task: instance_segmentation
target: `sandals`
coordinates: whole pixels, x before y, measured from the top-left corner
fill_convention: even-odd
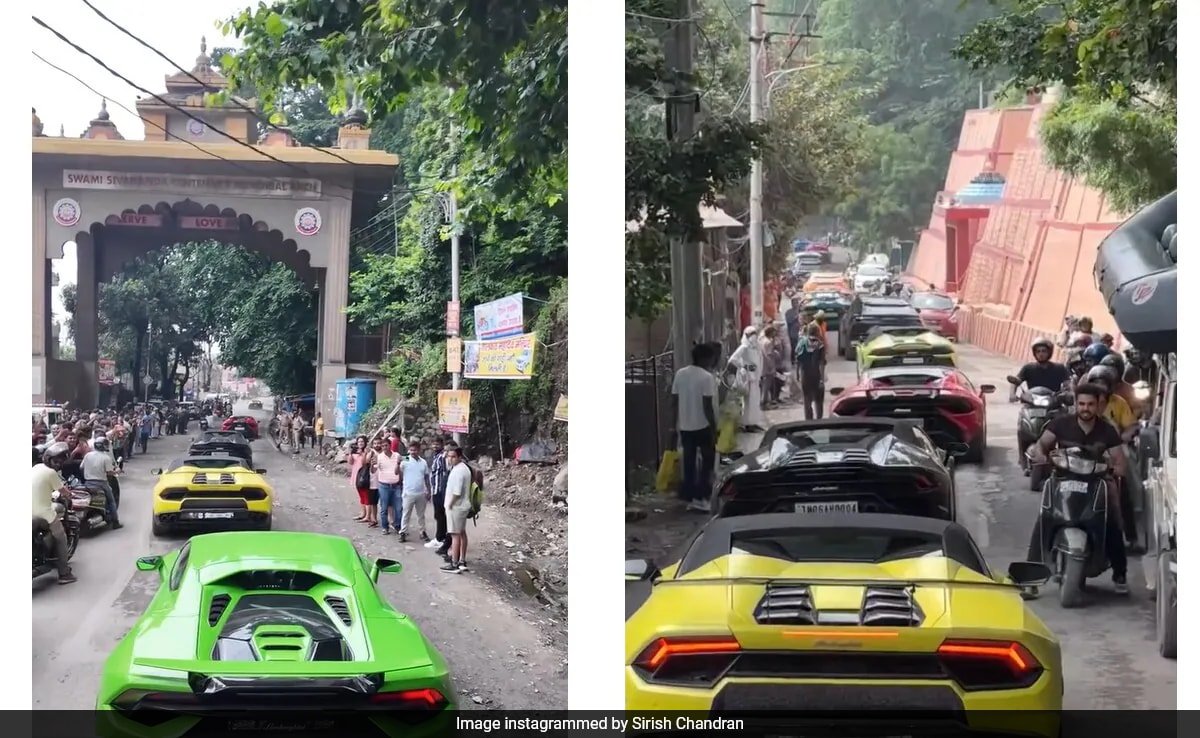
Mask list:
[[[378,522],[376,521],[368,521],[368,523],[367,527],[370,528],[374,528],[378,527]]]

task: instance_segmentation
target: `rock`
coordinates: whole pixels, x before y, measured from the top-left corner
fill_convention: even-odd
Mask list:
[[[626,507],[626,523],[636,522],[645,519],[647,516],[647,512],[643,509]]]
[[[555,497],[567,498],[567,472],[568,468],[565,462],[561,469],[556,475],[553,481],[552,488]]]
[[[492,457],[485,455],[478,456],[478,458],[476,463],[483,472],[491,471],[495,466],[495,462]]]
[[[479,704],[484,704],[484,700],[481,696],[477,695],[472,695],[471,698],[474,703]]]

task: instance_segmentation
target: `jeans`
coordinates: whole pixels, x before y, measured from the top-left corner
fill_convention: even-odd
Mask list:
[[[139,444],[141,448],[142,453],[145,454],[148,452],[148,441],[150,437],[149,432],[145,432],[139,435]]]
[[[400,492],[399,485],[379,482],[379,527],[385,531],[392,527],[398,528],[402,522]],[[389,526],[389,509],[390,511],[391,526]]]
[[[1127,574],[1128,561],[1121,529],[1114,516],[1110,515],[1107,518],[1107,528],[1105,536],[1105,552],[1111,566],[1114,578],[1124,578]],[[1040,516],[1033,527],[1028,554],[1028,561],[1044,563],[1044,554],[1041,536],[1041,520]]]
[[[118,516],[116,499],[112,488],[107,481],[87,480],[84,485],[91,491],[102,491],[105,496],[105,502],[106,514],[110,524],[115,524],[119,522]]]
[[[712,475],[715,467],[716,455],[714,432],[712,427],[695,431],[681,431],[679,435],[682,447],[682,483],[681,494],[686,501],[706,501],[712,493]],[[697,466],[697,453],[701,457]]]
[[[824,391],[821,379],[819,375],[814,376],[802,373],[800,379],[801,389],[803,396],[804,411],[806,420],[819,419],[823,418]]]
[[[445,507],[445,493],[440,493],[433,496],[432,501],[434,510],[435,526],[435,539],[439,542],[445,541],[447,536],[447,521]]]
[[[426,534],[426,508],[427,502],[424,492],[417,493],[401,493],[402,507],[402,515],[400,529],[401,536],[407,534],[411,528],[414,516],[421,534]]]
[[[54,555],[56,559],[56,564],[58,575],[61,578],[71,574],[68,558],[68,542],[64,526],[61,520],[55,520],[49,524],[50,531],[52,538]]]

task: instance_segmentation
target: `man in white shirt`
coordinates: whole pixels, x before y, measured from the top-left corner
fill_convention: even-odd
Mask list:
[[[415,517],[419,526],[421,540],[426,543],[430,541],[426,528],[426,505],[431,496],[428,463],[421,457],[421,444],[417,440],[409,444],[409,453],[401,463],[401,478],[402,488],[401,493],[402,515],[399,533],[401,542],[405,542],[411,526],[411,521]]]
[[[85,485],[92,492],[102,492],[105,496],[106,515],[110,526],[114,531],[123,527],[119,520],[115,495],[109,481],[110,476],[115,475],[117,468],[114,460],[107,448],[107,440],[103,436],[95,441],[95,447],[84,456],[81,466]]]
[[[672,396],[678,441],[682,448],[682,481],[681,496],[688,501],[688,510],[710,512],[711,481],[716,458],[717,414],[717,382],[712,370],[716,364],[716,352],[712,344],[697,344],[692,351],[693,364],[676,371],[672,386]]]
[[[451,539],[448,562],[440,569],[448,573],[461,573],[467,571],[465,561],[468,543],[466,525],[471,509],[470,493],[472,481],[472,471],[463,458],[461,449],[456,444],[448,444],[445,451],[445,458],[449,471],[447,479],[445,505],[448,535]]]
[[[51,444],[44,453],[42,463],[32,467],[32,496],[34,525],[48,526],[51,533],[58,572],[59,584],[67,584],[77,581],[70,568],[67,554],[68,546],[65,530],[54,509],[53,492],[67,493],[59,471],[70,455],[66,442],[57,442]]]

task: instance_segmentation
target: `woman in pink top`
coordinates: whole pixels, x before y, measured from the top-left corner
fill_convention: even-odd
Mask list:
[[[351,464],[350,475],[351,484],[356,490],[361,508],[358,517],[354,518],[355,521],[374,525],[376,516],[376,506],[371,500],[371,490],[369,480],[371,475],[370,468],[370,457],[372,452],[367,445],[367,440],[365,436],[359,436],[355,441],[349,456]],[[365,469],[367,479],[359,479]],[[360,484],[365,481],[369,483],[365,485]]]

